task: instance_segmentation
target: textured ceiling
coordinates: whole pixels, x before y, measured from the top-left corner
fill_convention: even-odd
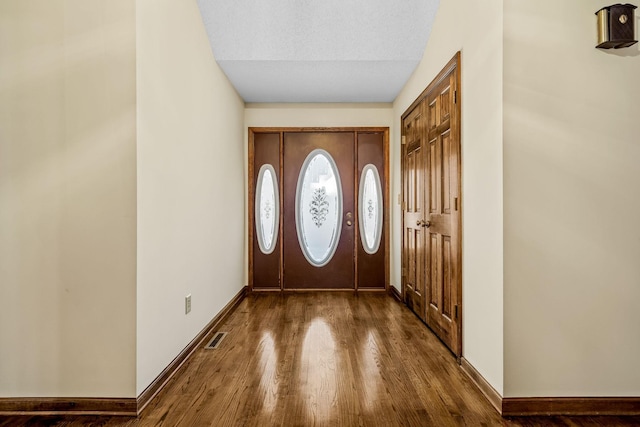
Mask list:
[[[197,0],[215,58],[236,89],[246,102],[389,102],[393,101],[421,59],[440,0]]]

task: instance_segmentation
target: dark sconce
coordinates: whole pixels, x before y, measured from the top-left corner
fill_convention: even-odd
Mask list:
[[[596,48],[608,49],[613,48],[617,49],[631,46],[638,42],[634,40],[635,32],[635,20],[634,13],[635,5],[627,4],[617,4],[605,7],[596,12],[598,27],[598,44]]]

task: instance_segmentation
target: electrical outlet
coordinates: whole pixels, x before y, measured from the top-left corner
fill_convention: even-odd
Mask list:
[[[190,294],[185,297],[185,314],[189,314],[191,310],[191,294]]]

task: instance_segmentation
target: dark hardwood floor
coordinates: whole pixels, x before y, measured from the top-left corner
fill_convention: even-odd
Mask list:
[[[451,353],[408,309],[387,295],[367,293],[322,293],[253,294],[248,296],[219,330],[229,332],[216,350],[199,349],[143,413],[139,419],[116,417],[18,417],[0,418],[0,426],[314,426],[553,426],[625,426],[640,425],[640,417],[527,417],[502,419],[460,369]]]

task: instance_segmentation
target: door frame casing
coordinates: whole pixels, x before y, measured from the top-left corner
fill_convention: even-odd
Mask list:
[[[464,318],[462,286],[463,277],[462,260],[463,229],[462,224],[462,215],[464,207],[462,187],[462,178],[463,174],[462,163],[462,146],[461,127],[462,121],[461,106],[462,102],[461,71],[461,53],[459,50],[429,84],[403,113],[401,117],[401,134],[404,139],[404,120],[429,97],[437,86],[452,72],[456,73],[455,80],[456,88],[454,108],[455,114],[450,130],[457,140],[459,149],[458,164],[458,180],[459,210],[457,216],[458,238],[458,250],[456,254],[459,269],[456,286],[459,303],[458,323],[457,325],[459,354],[455,354],[459,359],[463,354],[462,326]],[[402,227],[401,246],[401,267],[402,271],[401,286],[401,299],[406,305],[404,259],[405,236],[404,211],[405,202],[404,192],[400,192],[403,196],[401,207],[402,211],[401,220]],[[404,180],[405,164],[404,149],[401,144],[401,179]],[[403,189],[404,182],[400,185]]]
[[[254,247],[253,243],[255,238],[255,190],[253,181],[255,173],[254,163],[255,157],[255,135],[261,133],[278,133],[280,137],[280,157],[278,186],[280,209],[280,225],[278,229],[278,240],[284,244],[284,226],[283,222],[284,212],[284,186],[283,177],[284,165],[283,150],[285,133],[299,132],[318,133],[353,132],[357,143],[357,133],[383,133],[383,143],[384,180],[383,189],[383,217],[384,243],[385,258],[384,279],[385,287],[379,289],[365,288],[359,289],[357,265],[358,259],[358,244],[360,244],[360,237],[358,223],[355,224],[354,247],[354,267],[355,271],[354,288],[345,291],[359,291],[388,292],[390,288],[390,210],[389,192],[390,186],[389,135],[389,127],[248,127],[248,168],[247,181],[248,231],[247,235],[248,255],[248,291],[268,292],[297,291],[296,289],[284,289],[284,245],[280,244],[279,254],[280,260],[280,288],[254,288]],[[354,144],[354,166],[356,170],[354,174],[355,212],[358,212],[358,186],[360,177],[357,172],[358,161],[357,156],[357,144]],[[338,292],[346,290],[340,289],[305,289],[302,291],[331,291]]]

